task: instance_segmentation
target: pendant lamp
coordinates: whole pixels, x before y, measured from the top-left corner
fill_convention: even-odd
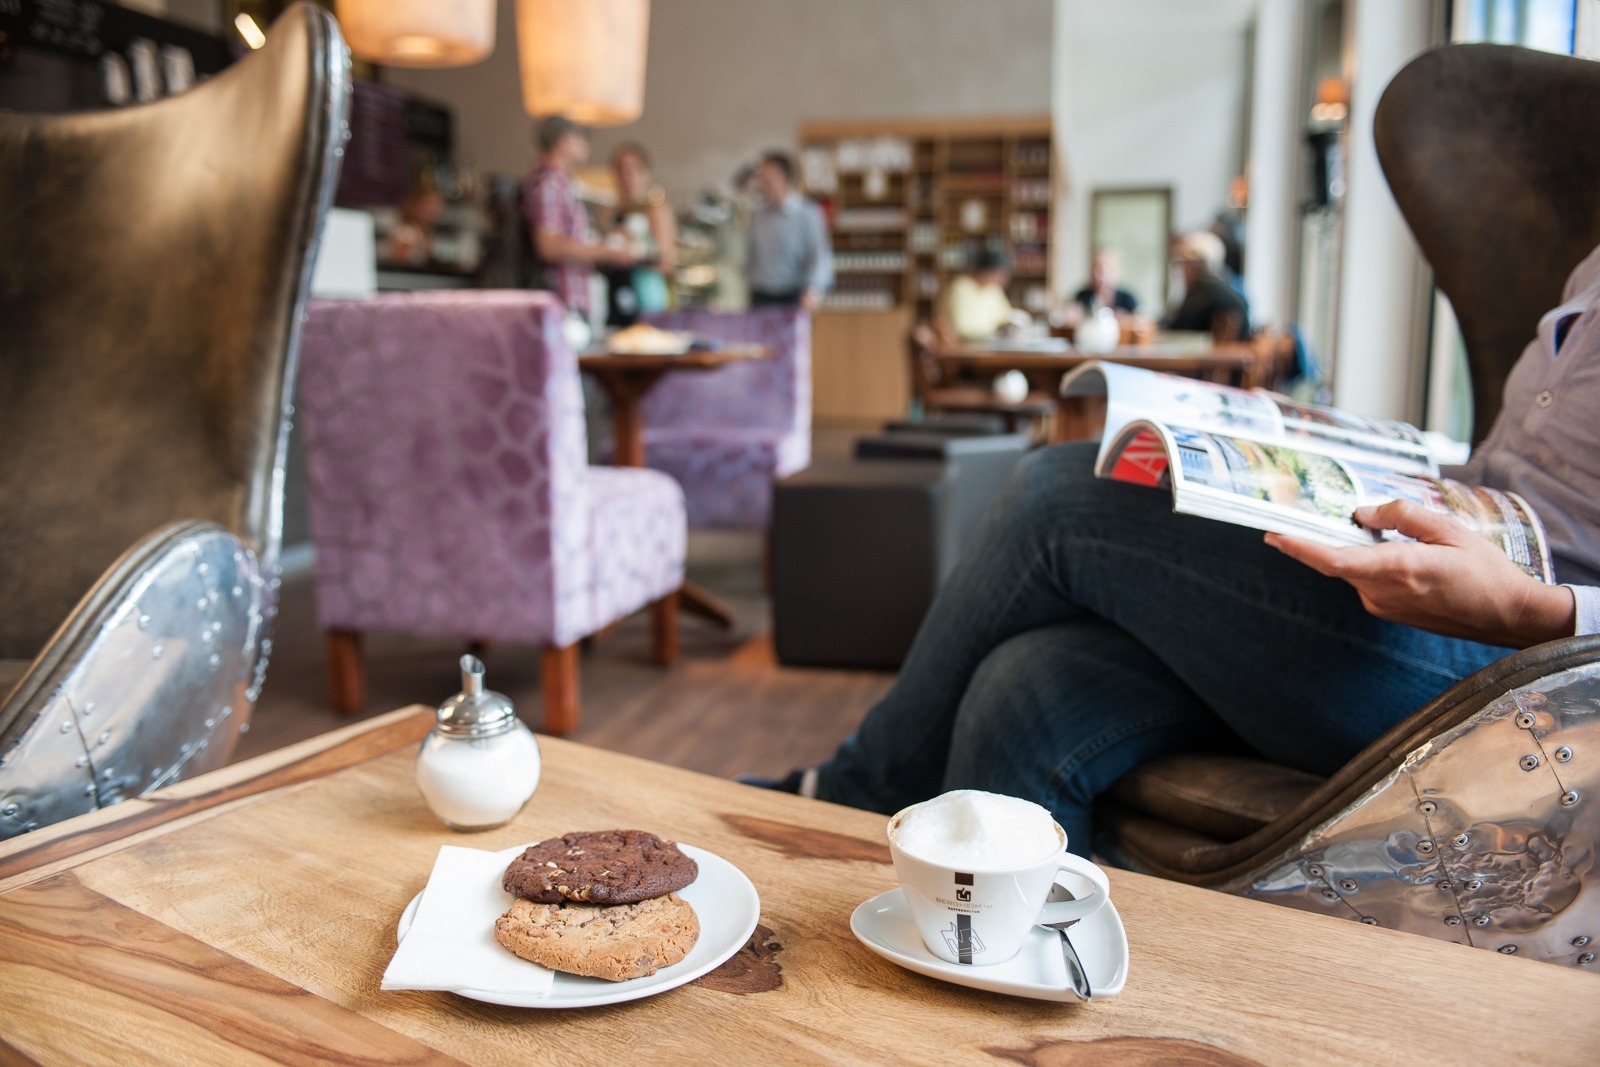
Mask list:
[[[650,0],[518,0],[517,29],[525,111],[538,118],[558,113],[582,125],[603,126],[631,123],[642,114]]]
[[[361,58],[387,66],[433,68],[467,65],[486,58],[494,48],[496,0],[337,0],[337,16],[351,51]]]

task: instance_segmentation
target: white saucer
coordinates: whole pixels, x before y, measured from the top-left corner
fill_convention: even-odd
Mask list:
[[[734,865],[709,851],[680,843],[680,850],[698,863],[697,880],[677,893],[694,908],[701,926],[699,939],[681,962],[661,969],[655,974],[618,983],[557,972],[548,993],[508,989],[462,989],[454,991],[464,997],[496,1005],[546,1009],[586,1007],[619,1003],[650,996],[680,986],[713,970],[739,951],[753,934],[760,912],[759,896],[750,880]],[[411,926],[421,898],[420,892],[409,903],[398,920],[397,939],[404,939]],[[501,851],[506,864],[526,849],[524,844]]]
[[[1035,926],[1016,957],[1003,963],[975,967],[948,963],[932,955],[922,943],[899,887],[874,897],[859,905],[851,916],[851,931],[871,951],[903,967],[930,977],[978,989],[1041,1000],[1077,1002],[1063,958],[1059,935],[1053,930]],[[1069,929],[1069,935],[1089,979],[1094,999],[1115,995],[1124,988],[1130,960],[1125,930],[1115,908],[1109,901]]]

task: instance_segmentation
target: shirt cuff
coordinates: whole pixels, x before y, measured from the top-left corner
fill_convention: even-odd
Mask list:
[[[1576,620],[1575,635],[1586,635],[1600,633],[1600,586],[1567,585],[1574,595]]]

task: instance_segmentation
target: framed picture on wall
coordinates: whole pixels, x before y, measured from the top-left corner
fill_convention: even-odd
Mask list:
[[[1091,192],[1090,248],[1108,247],[1117,253],[1121,267],[1121,286],[1137,298],[1141,312],[1158,317],[1164,312],[1168,295],[1168,265],[1172,210],[1172,189],[1168,187],[1102,188]]]

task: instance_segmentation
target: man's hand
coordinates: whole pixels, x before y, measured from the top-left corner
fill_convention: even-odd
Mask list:
[[[1323,574],[1345,580],[1357,590],[1366,609],[1375,616],[1447,636],[1459,637],[1499,646],[1521,648],[1573,634],[1575,626],[1575,600],[1569,589],[1540,583],[1511,562],[1498,547],[1453,519],[1406,501],[1392,501],[1381,506],[1358,509],[1353,517],[1362,525],[1375,530],[1396,530],[1416,541],[1333,548],[1302,539],[1267,533],[1266,543]]]
[[[808,289],[803,291],[799,299],[799,306],[809,312],[813,312],[817,311],[821,304],[821,294],[814,290]]]

